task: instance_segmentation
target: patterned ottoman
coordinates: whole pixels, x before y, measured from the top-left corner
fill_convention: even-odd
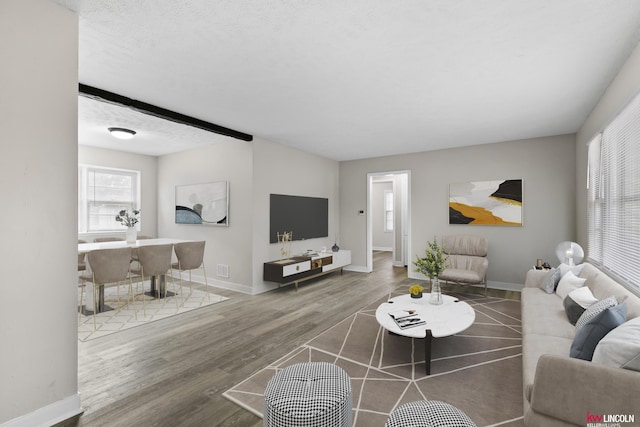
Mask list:
[[[264,427],[352,427],[352,395],[350,379],[346,372],[336,365],[324,362],[310,362],[291,365],[272,377],[265,388],[265,394]]]
[[[402,405],[394,410],[390,415],[384,427],[476,427],[476,425],[466,414],[455,407],[445,402],[429,400],[424,400],[409,403]]]

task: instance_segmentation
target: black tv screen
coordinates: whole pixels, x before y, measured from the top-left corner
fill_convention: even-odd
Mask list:
[[[293,240],[303,240],[313,238],[328,237],[328,198],[322,198],[274,194],[270,194],[270,235],[269,239],[270,243],[274,243],[278,242],[278,233],[291,232]]]

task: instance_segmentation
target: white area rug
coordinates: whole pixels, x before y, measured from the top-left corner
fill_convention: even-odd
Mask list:
[[[200,290],[193,289],[190,296],[188,284],[182,290],[182,297],[179,295],[166,298],[154,298],[148,295],[144,295],[144,311],[141,290],[136,292],[136,302],[127,304],[128,285],[120,287],[120,296],[119,300],[116,286],[105,288],[105,304],[114,309],[96,314],[95,329],[93,315],[80,315],[78,330],[78,339],[83,342],[91,340],[158,320],[224,301],[229,298]],[[151,289],[148,280],[145,284],[145,289]],[[80,288],[78,294],[78,305],[80,301]],[[168,290],[173,291],[171,284]],[[91,292],[90,284],[87,289]],[[137,285],[134,281],[134,290]]]

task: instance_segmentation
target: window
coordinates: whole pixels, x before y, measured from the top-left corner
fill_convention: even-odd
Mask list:
[[[640,179],[640,96],[636,96],[626,108],[598,135],[589,143],[588,180],[588,254],[589,260],[622,281],[640,288],[640,265],[637,261],[640,257]]]
[[[140,193],[139,189],[140,175],[139,171],[116,169],[83,165],[79,165],[78,176],[78,232],[91,232],[122,231],[124,227],[114,219],[121,209],[131,210],[139,208]]]
[[[392,232],[394,228],[394,196],[392,190],[384,190],[384,232]]]

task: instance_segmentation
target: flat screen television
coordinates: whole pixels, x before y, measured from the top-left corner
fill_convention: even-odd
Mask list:
[[[278,243],[278,233],[291,232],[293,240],[302,240],[314,238],[328,237],[328,198],[323,198],[275,194],[270,194],[270,234],[269,239],[270,243]]]

